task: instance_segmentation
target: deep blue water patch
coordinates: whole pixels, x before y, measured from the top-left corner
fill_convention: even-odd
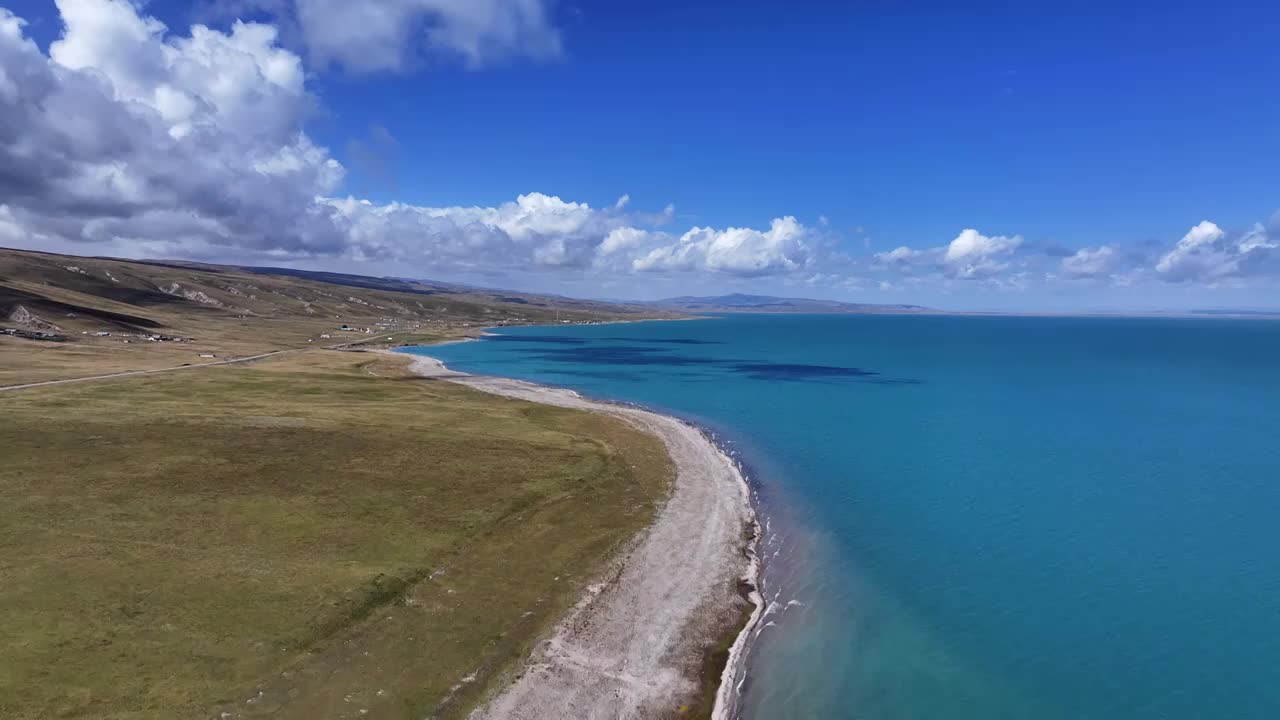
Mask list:
[[[774,380],[797,381],[848,378],[874,378],[879,376],[879,372],[853,367],[845,367],[792,363],[742,363],[729,366],[735,371],[757,380]]]
[[[551,335],[519,335],[491,334],[483,337],[483,341],[488,342],[511,343],[541,343],[567,345],[579,345],[587,343],[586,339]]]
[[[910,378],[870,377],[863,381],[873,384],[891,386],[898,386],[921,385],[925,381],[918,379]]]
[[[723,362],[717,358],[677,354],[668,352],[661,348],[645,346],[609,345],[597,345],[594,344],[563,348],[546,348],[537,350],[535,356],[540,359],[568,363],[592,363],[626,365],[661,365],[676,366],[699,365],[719,365]]]
[[[526,351],[533,357],[557,364],[548,366],[546,371],[560,374],[605,377],[596,371],[569,370],[565,366],[589,364],[684,367],[693,366],[706,366],[734,372],[755,380],[768,381],[813,382],[852,379],[884,385],[919,384],[919,380],[883,377],[879,372],[861,368],[797,363],[743,362],[739,359],[685,354],[674,352],[667,348],[690,345],[724,345],[723,341],[688,338],[629,338],[609,337],[596,340],[540,334],[524,335],[490,335],[488,341],[563,347],[544,347]],[[614,375],[614,379],[624,379],[624,375]]]
[[[609,337],[602,340],[629,342],[639,342],[657,344],[696,345],[712,345],[725,344],[721,341],[710,340],[691,338],[641,338]]]

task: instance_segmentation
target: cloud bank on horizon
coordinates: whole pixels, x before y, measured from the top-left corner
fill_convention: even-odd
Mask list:
[[[1251,286],[1274,284],[1280,276],[1280,215],[1235,232],[1204,220],[1166,247],[1105,245],[1065,250],[1046,242],[964,228],[949,242],[860,255],[821,219],[808,225],[790,216],[776,218],[766,227],[678,227],[674,209],[634,211],[628,195],[603,208],[533,191],[494,207],[432,207],[396,202],[380,204],[344,192],[345,167],[306,134],[307,120],[321,104],[308,82],[333,67],[354,73],[403,72],[432,57],[450,57],[472,68],[513,57],[550,58],[561,54],[561,41],[543,0],[397,0],[378,4],[312,0],[247,0],[219,4],[225,14],[254,9],[279,19],[273,24],[235,20],[224,30],[202,25],[175,33],[127,0],[56,0],[64,31],[45,53],[27,34],[24,19],[0,7],[0,245],[73,252],[261,263],[317,263],[359,271],[358,263],[413,276],[593,277],[604,288],[661,277],[678,283],[710,278],[853,290],[969,286],[1014,292],[1036,284],[1122,286],[1145,283]],[[298,42],[282,44],[282,28]]]

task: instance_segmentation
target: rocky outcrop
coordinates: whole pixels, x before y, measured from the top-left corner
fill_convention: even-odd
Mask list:
[[[203,291],[183,289],[178,283],[175,282],[168,285],[159,287],[161,292],[203,304],[218,307],[224,307],[223,303],[209,296]]]
[[[33,313],[26,307],[22,305],[17,305],[11,312],[8,317],[10,321],[29,329],[45,331],[61,331],[60,327],[41,318]]]

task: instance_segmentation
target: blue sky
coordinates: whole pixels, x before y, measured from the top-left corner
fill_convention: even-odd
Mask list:
[[[192,80],[171,57],[162,68],[112,67],[142,43],[113,18],[113,6],[164,23],[145,42],[177,46],[196,22],[227,38],[238,18],[279,29],[263,48],[296,58],[302,74],[290,104],[258,109],[295,120],[272,137],[246,139],[222,100],[200,121],[218,127],[228,154],[273,153],[272,141],[297,155],[296,132],[342,167],[339,181],[315,172],[263,179],[258,161],[247,183],[293,183],[280,194],[327,198],[323,228],[312,205],[258,207],[242,197],[221,204],[240,214],[226,219],[199,203],[120,202],[124,210],[94,210],[112,219],[134,212],[132,224],[85,215],[82,223],[55,222],[40,198],[7,203],[13,245],[73,251],[152,254],[461,280],[593,296],[630,297],[733,291],[810,295],[871,302],[914,302],[966,309],[1095,309],[1280,306],[1280,131],[1278,6],[1225,2],[1201,9],[1156,3],[715,2],[545,2],[541,0],[397,0],[387,28],[324,0],[125,4],[123,0],[2,1],[49,64],[108,75],[113,87],[104,101],[153,100],[154,86],[177,87],[197,101],[237,78],[253,97],[253,81],[211,60],[202,70],[217,81]],[[168,177],[159,157],[115,158],[145,188]],[[60,58],[49,46],[63,36],[65,23],[83,28]],[[297,237],[276,238],[292,213],[307,218]],[[173,218],[188,210],[202,221],[178,227]],[[276,230],[251,226],[250,217],[275,222]]]

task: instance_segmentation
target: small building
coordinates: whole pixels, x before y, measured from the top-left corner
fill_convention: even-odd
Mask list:
[[[201,358],[210,358],[208,359],[216,358],[216,355],[213,353],[200,353],[199,356]]]

